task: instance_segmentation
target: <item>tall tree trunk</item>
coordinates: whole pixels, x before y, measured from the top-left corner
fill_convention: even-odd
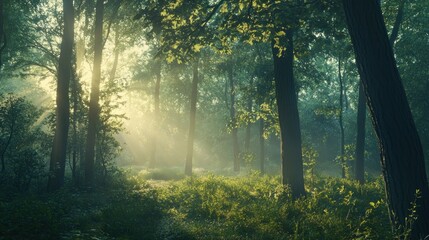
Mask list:
[[[244,147],[246,152],[249,153],[250,149],[251,131],[252,124],[249,120],[247,123],[245,135],[245,145]],[[252,112],[253,102],[252,98],[249,95],[249,97],[247,100],[247,110],[250,114]],[[249,85],[252,89],[253,87],[253,77],[251,77]]]
[[[355,155],[356,155],[355,175],[356,181],[357,179],[361,185],[365,182],[364,175],[364,162],[365,140],[365,128],[366,108],[366,104],[365,95],[362,84],[360,82],[359,87],[358,105],[357,120],[357,130],[356,147],[356,151]]]
[[[192,89],[191,93],[190,110],[190,123],[188,136],[187,149],[186,161],[185,168],[185,174],[189,176],[193,175],[192,174],[192,169],[193,149],[195,132],[196,122],[196,109],[198,94],[198,84],[199,80],[198,71],[198,63],[199,61],[198,56],[193,66],[193,72]]]
[[[10,126],[10,130],[8,138],[5,144],[3,144],[3,148],[0,154],[1,164],[2,165],[1,172],[5,172],[6,169],[5,164],[5,156],[9,146],[12,140],[13,136],[15,132],[15,123],[16,119],[13,119],[13,120]],[[11,107],[13,107],[12,105]]]
[[[155,107],[154,112],[154,122],[156,126],[156,129],[159,130],[159,125],[160,103],[160,93],[161,73],[162,61],[160,57],[159,56],[156,60],[155,69],[156,73],[156,78],[154,96],[154,103]],[[150,155],[150,160],[149,167],[153,169],[156,165],[156,158],[157,144],[158,140],[157,138],[157,134],[154,134],[152,138],[152,147]]]
[[[265,172],[265,147],[264,130],[264,124],[265,126],[264,119],[262,118],[260,118],[259,123],[259,135],[260,153],[260,170],[263,175]]]
[[[354,48],[358,68],[364,88],[374,127],[378,138],[381,151],[381,161],[386,188],[386,192],[390,211],[392,223],[405,227],[407,223],[406,219],[411,213],[410,208],[418,218],[411,224],[411,239],[423,239],[429,235],[429,191],[422,147],[396,64],[393,52],[388,37],[380,7],[375,1],[367,0],[356,1],[352,0],[343,0],[344,8],[349,31]]]
[[[2,58],[4,49],[6,48],[6,37],[4,29],[4,0],[0,0],[0,71],[3,64]]]
[[[77,153],[78,147],[77,149],[78,141],[77,125],[78,117],[78,108],[79,104],[78,99],[79,89],[77,85],[79,84],[78,78],[79,78],[78,74],[75,69],[73,71],[72,84],[71,88],[72,108],[73,112],[72,113],[72,150],[71,148],[72,155],[71,160],[72,162],[71,167],[72,175],[72,179],[73,183],[77,184]]]
[[[339,101],[340,108],[339,115],[340,135],[341,135],[340,150],[341,148],[340,157],[340,161],[342,173],[342,178],[346,178],[346,172],[345,151],[345,145],[344,126],[343,122],[344,96],[344,86],[343,79],[341,73],[341,59],[339,56],[338,61],[338,76],[340,88]]]
[[[81,162],[80,150],[81,152],[82,144],[79,140],[80,137],[79,132],[80,128],[80,124],[82,120],[82,117],[80,117],[82,109],[82,97],[81,95],[82,91],[82,87],[80,81],[82,74],[82,65],[84,56],[85,48],[85,44],[83,39],[76,41],[75,48],[75,56],[74,60],[75,62],[75,66],[72,73],[71,94],[70,94],[72,102],[71,106],[72,110],[72,117],[71,115],[72,123],[72,160],[72,179],[73,183],[77,186],[79,185],[79,173],[77,167],[80,160]],[[88,26],[84,26],[85,30]]]
[[[355,173],[356,181],[357,179],[361,185],[365,182],[364,175],[365,168],[364,167],[365,138],[365,132],[366,110],[366,104],[365,95],[362,84],[359,84],[358,110],[357,117],[357,125],[356,154],[355,152],[356,160],[356,166]],[[401,0],[395,21],[394,26],[390,35],[389,41],[393,49],[393,47],[399,33],[399,28],[402,22],[404,12],[405,4],[405,0]],[[359,81],[362,82],[363,80]]]
[[[72,66],[72,56],[74,37],[74,13],[73,0],[63,0],[63,8],[64,24],[58,70],[56,100],[56,125],[55,132],[51,154],[50,165],[50,172],[47,189],[51,192],[57,190],[64,184],[64,179],[67,147],[67,143],[69,124],[69,117],[70,113],[69,104],[69,84],[71,76]]]
[[[99,103],[101,72],[102,55],[103,45],[102,31],[103,27],[103,15],[104,7],[103,0],[97,0],[96,4],[95,25],[94,52],[94,63],[92,79],[88,118],[88,126],[86,146],[85,157],[85,183],[89,186],[93,184],[94,172],[94,160],[95,152],[96,134],[99,122],[99,116],[100,110]]]
[[[230,116],[232,132],[232,144],[233,148],[234,166],[234,171],[236,172],[240,171],[239,147],[238,138],[238,130],[236,118],[235,94],[235,86],[233,72],[233,67],[229,65],[228,70],[228,76],[230,91],[230,108],[229,106],[230,112]]]
[[[1,171],[2,173],[5,172],[6,168],[5,167],[5,157],[3,152],[0,156],[1,160]]]
[[[116,76],[117,66],[118,68],[119,55],[120,51],[119,50],[120,46],[120,42],[119,35],[120,37],[119,30],[120,32],[119,27],[116,27],[115,30],[115,41],[114,58],[112,68],[109,74],[109,83],[113,84],[114,81]]]
[[[405,0],[401,0],[398,10],[395,20],[393,28],[390,36],[389,41],[393,49],[393,47],[395,42],[398,36],[399,32],[400,25],[401,25],[404,13],[405,5]]]
[[[305,194],[303,172],[303,167],[300,124],[297,102],[297,96],[294,79],[293,70],[293,60],[294,56],[293,41],[293,29],[286,29],[286,36],[281,39],[283,45],[287,49],[280,54],[279,49],[274,46],[274,41],[272,44],[272,50],[274,62],[275,86],[280,128],[281,138],[282,177],[282,183],[286,185],[290,185],[293,197],[296,198]]]

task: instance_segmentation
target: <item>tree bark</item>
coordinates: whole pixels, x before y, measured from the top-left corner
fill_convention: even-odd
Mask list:
[[[417,219],[411,223],[411,239],[423,239],[429,235],[429,191],[422,147],[396,64],[392,48],[390,44],[380,7],[375,1],[367,0],[356,1],[352,0],[343,0],[343,4],[349,31],[354,48],[358,68],[365,92],[373,123],[378,139],[381,152],[381,161],[391,219],[396,228],[407,226],[406,218],[411,216],[410,209],[414,208]]]
[[[47,189],[51,192],[59,189],[64,183],[65,166],[67,149],[67,144],[69,125],[70,108],[69,103],[69,86],[72,68],[72,56],[74,37],[74,13],[73,0],[63,0],[63,7],[64,25],[58,69],[56,101],[57,108],[56,109],[56,125],[55,132],[51,154],[50,165],[50,172]]]
[[[340,161],[342,173],[342,178],[346,178],[346,172],[345,151],[345,143],[344,126],[343,122],[344,96],[344,86],[343,79],[341,73],[341,59],[339,56],[338,61],[338,76],[340,88],[339,101],[340,108],[339,115],[340,135],[341,135],[340,150]]]
[[[193,73],[192,88],[190,106],[190,123],[188,136],[187,149],[186,161],[185,168],[185,174],[189,176],[193,175],[192,174],[192,168],[193,150],[196,122],[196,109],[198,94],[198,84],[199,80],[198,71],[198,63],[199,59],[197,58],[193,66]]]
[[[358,108],[357,119],[357,129],[356,150],[355,157],[356,155],[355,176],[356,180],[361,184],[365,183],[364,172],[365,171],[364,164],[365,140],[366,105],[365,95],[362,84],[359,84]],[[389,41],[393,49],[393,47],[395,42],[397,38],[399,32],[399,28],[402,22],[404,12],[405,4],[405,0],[401,0],[398,11],[392,31],[390,36]]]
[[[356,149],[355,156],[356,154],[355,177],[361,185],[365,182],[364,175],[364,162],[365,140],[365,128],[366,108],[366,104],[365,95],[362,84],[360,82],[359,87],[358,105],[357,120],[357,130],[356,145]]]
[[[230,114],[232,139],[233,152],[234,164],[234,168],[233,168],[235,172],[239,172],[240,170],[239,148],[238,137],[238,131],[236,117],[235,95],[235,86],[233,72],[233,67],[229,66],[227,70],[228,72],[228,76],[230,91],[230,105],[229,110],[230,108]]]
[[[303,165],[301,143],[300,123],[297,102],[297,96],[294,79],[293,70],[293,60],[294,56],[293,41],[293,29],[287,29],[285,37],[281,41],[287,49],[280,54],[280,49],[275,47],[273,41],[272,49],[274,64],[275,85],[276,97],[278,109],[281,138],[282,177],[282,184],[290,186],[292,195],[294,199],[305,194],[303,172]]]
[[[85,157],[85,183],[89,186],[93,185],[94,171],[94,160],[95,152],[96,134],[99,122],[99,115],[100,111],[99,102],[101,74],[102,53],[103,47],[102,28],[103,30],[103,15],[104,7],[103,0],[97,0],[96,4],[95,25],[94,52],[94,63],[92,79],[88,118],[88,126],[86,146]]]

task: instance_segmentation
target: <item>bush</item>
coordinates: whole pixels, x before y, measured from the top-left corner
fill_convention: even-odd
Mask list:
[[[158,202],[157,196],[155,191],[146,189],[144,192],[119,192],[107,208],[102,210],[102,230],[114,237],[117,237],[121,239],[154,239],[157,232],[157,229],[162,217],[162,212]]]
[[[0,231],[4,239],[58,239],[63,228],[62,219],[64,212],[61,207],[52,202],[44,202],[39,199],[26,197],[27,198],[17,199],[11,203],[0,202],[0,211],[2,215],[0,219]]]
[[[387,210],[384,206],[384,196],[381,180],[362,186],[350,180],[335,179],[331,178],[316,181],[315,187],[310,191],[306,197],[296,200],[291,199],[289,191],[280,184],[278,178],[264,176],[260,177],[256,172],[247,177],[235,178],[229,178],[212,175],[204,176],[171,183],[171,185],[160,190],[160,198],[167,212],[176,223],[169,222],[168,232],[174,232],[171,228],[178,227],[178,231],[190,234],[196,239],[357,239],[362,238],[391,239]]]

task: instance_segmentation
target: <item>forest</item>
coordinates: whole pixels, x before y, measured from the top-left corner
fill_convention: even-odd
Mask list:
[[[0,240],[55,239],[97,240],[182,239],[394,239],[429,240],[429,94],[429,0],[90,0],[0,0]]]

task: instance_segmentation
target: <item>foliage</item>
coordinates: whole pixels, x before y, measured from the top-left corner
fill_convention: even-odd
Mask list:
[[[45,159],[48,153],[46,147],[49,137],[41,130],[41,123],[36,123],[41,114],[41,110],[34,106],[24,98],[15,96],[12,93],[5,96],[0,96],[0,154],[2,169],[0,174],[2,186],[6,186],[11,187],[18,191],[25,191],[30,189],[31,183],[35,181],[40,185],[41,178],[45,176]]]
[[[161,190],[160,197],[172,219],[180,223],[171,224],[179,228],[178,232],[190,234],[196,239],[226,239],[254,239],[360,239],[365,233],[365,238],[384,239],[391,239],[391,234],[386,227],[389,223],[387,212],[384,203],[380,179],[373,183],[363,186],[347,180],[329,179],[318,179],[317,184],[310,192],[307,197],[293,201],[288,191],[279,184],[279,179],[266,176],[261,177],[256,172],[247,177],[239,178],[229,178],[211,175],[186,180],[176,183]],[[373,204],[378,202],[377,207]]]
[[[279,177],[262,176],[256,171],[247,176],[239,177],[225,177],[208,174],[196,177],[173,181],[161,181],[149,183],[139,175],[118,174],[116,183],[93,192],[77,191],[67,188],[60,192],[48,195],[7,197],[0,194],[0,211],[7,214],[0,215],[0,231],[5,239],[90,239],[318,239],[392,239],[381,180],[377,179],[363,186],[349,180],[331,178],[323,179],[316,177],[315,184],[306,197],[292,200],[288,189],[281,186]]]

